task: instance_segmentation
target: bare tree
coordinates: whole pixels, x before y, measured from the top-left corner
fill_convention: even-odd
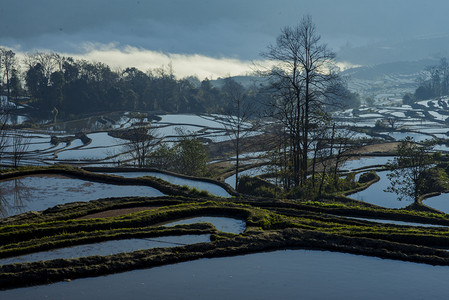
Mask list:
[[[434,180],[429,174],[429,170],[435,165],[435,158],[432,152],[435,141],[426,140],[420,145],[413,142],[412,138],[408,137],[401,141],[397,148],[397,155],[391,163],[387,164],[391,172],[387,176],[390,181],[390,185],[384,191],[398,194],[398,200],[409,199],[417,201],[420,196],[425,193],[427,188],[431,185]]]
[[[0,163],[2,159],[7,145],[8,139],[7,130],[7,124],[9,117],[9,109],[3,104],[5,103],[1,103],[0,108]]]
[[[1,162],[7,145],[8,137],[6,128],[8,119],[9,117],[9,109],[7,106],[7,102],[2,102],[0,98],[0,164]],[[7,206],[8,208],[8,203],[2,192],[1,187],[0,190],[0,217],[7,217],[8,213]]]
[[[11,88],[11,78],[13,71],[13,69],[15,69],[17,62],[15,57],[15,53],[11,50],[4,49],[0,49],[2,53],[1,57],[2,63],[2,67],[4,71],[3,74],[5,78],[5,84],[6,82],[8,100],[10,100]]]
[[[2,47],[0,47],[0,87],[2,87],[3,81],[2,70],[3,72],[3,63],[2,65],[3,57],[3,53],[6,49]]]
[[[146,121],[146,117],[142,114],[138,116],[138,123],[133,126],[133,128],[129,129],[127,135],[129,142],[124,146],[126,151],[130,153],[133,159],[139,168],[145,167],[148,155],[157,144],[158,140],[155,129],[150,127],[150,123]]]
[[[20,132],[16,130],[12,132],[12,136],[10,137],[11,141],[12,151],[12,160],[14,167],[20,166],[19,165],[26,153],[29,147],[30,138],[27,133]]]
[[[278,38],[275,45],[271,45],[262,56],[276,63],[268,72],[274,96],[271,103],[273,116],[279,120],[286,129],[289,144],[288,148],[292,178],[295,187],[301,185],[307,180],[308,160],[313,141],[312,130],[320,130],[322,121],[327,115],[325,109],[325,94],[331,91],[330,87],[336,86],[335,81],[339,80],[335,70],[335,54],[327,49],[326,45],[320,43],[320,38],[310,16],[305,16],[296,27],[285,27]]]
[[[391,118],[387,118],[386,121],[391,128],[392,129],[394,130],[398,128],[398,119],[397,119],[394,117],[389,117]]]
[[[231,133],[235,154],[235,174],[236,178],[235,187],[238,188],[239,177],[240,155],[242,148],[241,140],[254,131],[254,128],[250,122],[250,119],[254,113],[254,109],[249,102],[246,92],[243,86],[235,81],[231,78],[226,78],[225,83],[222,90],[225,94],[228,101],[224,120],[227,131]]]
[[[61,72],[64,58],[58,54],[53,52],[41,52],[37,51],[37,52],[30,53],[25,56],[24,61],[29,70],[39,63],[42,67],[45,78],[50,82],[51,74],[59,69]]]

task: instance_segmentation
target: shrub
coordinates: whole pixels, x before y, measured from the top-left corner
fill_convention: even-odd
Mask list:
[[[274,198],[279,195],[280,191],[275,185],[257,177],[243,176],[239,178],[239,183],[237,189],[240,193],[256,196]]]
[[[365,183],[366,183],[375,179],[376,177],[375,171],[374,173],[373,171],[371,172],[365,173],[361,175],[358,181],[358,182],[362,184]]]

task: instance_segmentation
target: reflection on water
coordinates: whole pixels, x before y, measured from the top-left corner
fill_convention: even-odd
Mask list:
[[[0,218],[3,218],[7,216],[7,204],[8,204],[5,198],[2,193],[2,189],[0,189]]]
[[[0,217],[6,217],[12,215],[23,213],[25,210],[26,205],[24,203],[24,199],[27,200],[31,198],[31,193],[29,189],[23,184],[21,178],[15,178],[10,180],[11,184],[6,186],[3,183],[0,189]]]
[[[432,139],[432,136],[424,133],[408,132],[384,132],[380,134],[385,134],[390,136],[396,140],[397,141],[402,140],[408,137],[411,137],[414,141],[418,142],[422,142],[428,139]]]
[[[412,226],[431,227],[442,227],[445,225],[439,225],[420,223],[410,222],[393,220],[385,219],[379,219],[363,218],[353,217],[349,217],[347,218],[353,219],[366,221],[379,223],[388,224],[401,225]]]
[[[210,242],[210,234],[204,234],[202,235],[194,235],[172,236],[133,239],[115,240],[63,248],[40,252],[14,257],[0,259],[0,265],[3,265],[15,263],[32,262],[43,260],[60,259],[66,259],[99,255],[110,255],[125,252],[130,252],[142,249],[149,249],[158,247],[162,248],[173,247],[205,242]]]
[[[153,188],[145,186],[121,186],[109,184],[93,182],[56,175],[34,175],[1,181],[1,185],[0,196],[3,197],[2,204],[2,217],[6,217],[25,212],[43,210],[61,204],[78,201],[88,201],[97,199],[110,197],[141,196],[163,196],[161,192]]]
[[[145,176],[150,176],[162,179],[173,184],[182,186],[185,185],[189,186],[191,188],[195,188],[199,190],[204,190],[216,196],[223,197],[232,197],[225,189],[220,186],[216,184],[204,181],[198,180],[194,180],[185,178],[163,173],[157,172],[114,172],[109,174],[116,175],[128,178],[140,177]]]
[[[424,198],[423,204],[424,204],[438,210],[447,214],[449,214],[449,194],[445,193],[444,193],[437,196],[425,199]]]
[[[358,200],[376,205],[387,208],[403,208],[413,203],[407,200],[399,201],[397,194],[389,192],[385,192],[385,189],[390,185],[390,181],[387,176],[389,171],[376,172],[381,179],[366,189],[357,193],[349,195],[348,197]],[[423,204],[449,214],[449,198],[448,194],[441,194],[441,195],[429,198],[424,200]]]
[[[391,208],[402,208],[411,204],[411,201],[399,201],[398,196],[394,193],[387,192],[383,191],[391,184],[387,176],[388,171],[376,172],[381,179],[366,189],[357,193],[349,195],[348,197],[358,200],[377,205],[382,207]]]
[[[358,159],[347,161],[340,167],[343,170],[352,170],[364,167],[372,166],[377,165],[384,165],[388,163],[389,162],[393,161],[394,157],[390,156],[380,156],[376,157],[363,157]]]
[[[190,299],[447,299],[448,292],[447,283],[449,276],[449,266],[435,266],[334,252],[302,250],[288,250],[265,253],[261,253],[232,257],[205,259],[99,277],[73,280],[69,282],[61,282],[49,285],[9,290],[1,292],[5,299],[95,299]]]

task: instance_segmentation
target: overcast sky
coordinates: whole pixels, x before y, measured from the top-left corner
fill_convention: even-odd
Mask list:
[[[296,24],[305,13],[311,15],[324,42],[337,52],[340,61],[361,65],[401,60],[412,60],[447,54],[449,47],[449,1],[443,0],[268,0],[108,0],[1,0],[0,11],[0,45],[10,47],[21,52],[43,49],[104,62],[111,65],[136,66],[143,69],[173,62],[174,69],[182,76],[188,73],[204,76],[235,75],[250,69],[250,61],[260,59],[260,53],[269,44],[274,42],[282,27]]]

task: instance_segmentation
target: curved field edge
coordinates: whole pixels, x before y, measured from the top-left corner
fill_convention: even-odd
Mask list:
[[[228,184],[222,181],[216,180],[211,178],[191,176],[158,169],[152,168],[139,168],[117,167],[85,167],[82,169],[91,172],[124,172],[122,173],[131,172],[155,172],[168,175],[186,179],[196,181],[210,183],[214,184],[222,188],[232,196],[239,196],[240,194],[233,188]]]
[[[336,251],[394,259],[438,265],[449,265],[449,255],[446,251],[424,247],[358,237],[350,237],[307,230],[290,228],[266,232],[254,231],[241,235],[208,243],[204,243],[172,248],[158,248],[147,250],[143,250],[107,256],[94,256],[76,259],[58,259],[48,261],[0,266],[0,288],[4,289],[29,285],[49,283],[62,280],[97,276],[176,263],[197,259],[239,255],[258,252],[297,248]]]
[[[383,224],[349,218],[358,217],[392,220],[449,226],[449,215],[428,211],[419,207],[410,206],[406,209],[386,209],[342,196],[330,196],[315,201],[283,200],[243,196],[229,199],[203,196],[188,191],[180,195],[157,197],[138,197],[110,198],[59,205],[41,212],[31,212],[1,220],[0,225],[0,257],[8,257],[69,246],[134,237],[153,237],[205,233],[210,233],[212,242],[173,248],[162,248],[137,251],[106,256],[93,256],[75,259],[61,259],[30,263],[24,263],[0,266],[0,288],[4,289],[84,277],[103,275],[209,257],[217,257],[293,248],[330,250],[431,264],[449,265],[449,252],[437,248],[449,248],[449,227],[426,227]],[[173,228],[163,228],[159,224],[177,219],[205,215],[223,216],[245,220],[247,227],[245,233],[240,235],[228,234],[218,231],[210,224],[180,225]],[[83,216],[105,211],[145,206],[149,209],[122,215],[104,218],[78,219]],[[48,169],[59,173],[62,169],[88,177],[94,174],[83,170],[58,166]],[[23,175],[22,171],[3,173],[5,177]],[[41,174],[43,168],[31,168],[28,172]],[[111,175],[105,175],[104,179],[110,180]]]
[[[50,174],[62,175],[79,179],[102,183],[105,183],[117,185],[135,185],[148,186],[156,189],[166,195],[196,197],[215,197],[204,191],[199,191],[195,189],[191,189],[185,186],[181,186],[173,184],[161,179],[149,176],[133,178],[126,178],[119,176],[92,172],[79,168],[72,167],[67,165],[53,165],[55,166],[37,167],[24,167],[16,169],[4,170],[0,173],[0,180],[10,179],[29,175]],[[232,194],[237,195],[237,193],[230,187],[226,187]],[[112,172],[122,170],[111,168],[110,170]]]
[[[208,201],[177,204],[117,217],[85,220],[65,220],[2,226],[0,231],[6,244],[1,247],[0,256],[4,257],[67,246],[121,238],[175,235],[202,233],[214,233],[214,242],[173,248],[177,250],[163,249],[144,250],[107,256],[94,256],[76,259],[62,259],[0,266],[0,288],[6,289],[21,286],[52,282],[60,280],[102,275],[208,257],[227,256],[289,248],[299,248],[329,250],[360,254],[432,264],[449,265],[449,253],[428,246],[449,247],[449,234],[446,228],[429,228],[378,224],[373,226],[370,222],[351,220],[329,214],[313,212],[303,207],[311,207],[311,203],[297,204],[287,201],[279,203],[273,200],[271,204],[253,200],[251,205]],[[178,226],[170,229],[154,226],[161,222],[200,215],[219,215],[244,219],[247,225],[246,233],[238,236],[217,232],[212,226],[204,224]],[[342,204],[328,204],[328,206],[341,208]],[[357,211],[356,207],[346,209]],[[264,205],[265,209],[255,207]]]
[[[89,232],[100,232],[106,230],[133,229],[158,227],[160,223],[168,222],[173,220],[206,215],[211,216],[223,216],[232,217],[244,220],[250,224],[258,224],[268,218],[271,213],[264,210],[231,203],[218,203],[210,201],[200,202],[161,207],[157,209],[148,210],[110,218],[99,218],[83,220],[76,220],[72,219],[64,220],[33,223],[25,223],[17,225],[9,224],[0,227],[0,238],[3,242],[0,248],[0,258],[3,249],[8,248],[10,244],[17,244],[25,241],[42,239],[51,236],[55,236],[82,233],[80,236]]]

